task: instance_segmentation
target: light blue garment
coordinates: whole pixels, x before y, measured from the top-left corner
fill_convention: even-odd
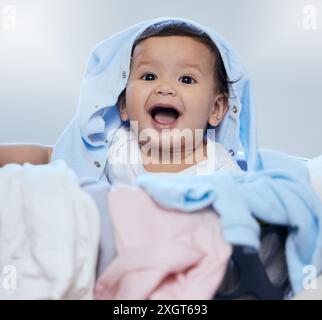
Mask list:
[[[80,91],[81,91],[77,114],[60,137],[53,150],[52,160],[63,159],[77,174],[81,178],[89,178],[98,181],[106,181],[104,170],[107,159],[107,150],[113,135],[113,130],[121,126],[121,121],[115,105],[119,95],[126,86],[130,71],[130,60],[132,47],[135,40],[147,27],[159,22],[173,20],[189,23],[200,29],[204,30],[211,38],[218,48],[223,60],[227,74],[230,80],[240,80],[229,86],[230,94],[229,107],[224,119],[216,130],[215,139],[229,150],[235,159],[241,142],[248,164],[248,168],[253,168],[257,148],[256,137],[255,110],[251,85],[247,71],[237,55],[227,41],[212,29],[186,19],[165,17],[139,23],[116,34],[98,44],[91,53],[85,72]]]
[[[293,291],[297,293],[303,289],[302,284],[304,276],[304,265],[314,265],[319,275],[322,269],[322,232],[321,228],[322,214],[322,205],[310,184],[308,171],[305,164],[286,155],[271,151],[261,151],[257,166],[258,172],[245,172],[241,173],[225,172],[216,172],[210,175],[203,175],[191,177],[179,175],[156,179],[153,175],[146,174],[138,178],[137,184],[143,187],[161,206],[191,212],[212,205],[221,217],[221,222],[225,239],[230,243],[238,245],[247,245],[259,249],[260,228],[256,218],[269,223],[289,226],[289,233],[286,243],[286,254],[290,279]]]

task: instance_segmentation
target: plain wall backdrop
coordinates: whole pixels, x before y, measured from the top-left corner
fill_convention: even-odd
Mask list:
[[[322,104],[321,100],[322,86],[322,0],[316,0],[165,0],[159,1],[139,0],[0,0],[0,142],[31,142],[47,144],[54,144],[73,116],[77,108],[80,84],[89,53],[96,44],[114,33],[143,20],[164,16],[175,16],[187,18],[210,26],[226,37],[235,48],[248,68],[253,81],[257,107],[258,138],[260,147],[277,149],[299,156],[312,157],[322,154]],[[16,27],[8,26],[6,18],[8,5],[14,6],[16,13]]]

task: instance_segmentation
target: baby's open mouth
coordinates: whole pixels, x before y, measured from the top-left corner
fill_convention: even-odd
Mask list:
[[[155,122],[161,125],[165,125],[166,126],[174,124],[177,120],[181,114],[174,107],[154,106],[150,111],[151,116]]]

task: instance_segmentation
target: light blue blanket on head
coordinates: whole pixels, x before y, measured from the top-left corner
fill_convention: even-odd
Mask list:
[[[288,226],[289,231],[286,243],[286,255],[290,280],[294,293],[301,292],[305,275],[305,266],[312,265],[316,267],[317,275],[322,271],[322,234],[321,230],[322,204],[311,187],[309,174],[305,164],[285,154],[271,151],[262,151],[258,153],[257,171],[240,173],[230,172],[215,172],[210,175],[187,176],[181,175],[173,175],[158,177],[148,174],[140,176],[136,183],[145,189],[162,207],[181,210],[187,212],[193,212],[211,205],[221,217],[221,222],[225,239],[231,244],[251,246],[258,249],[260,245],[260,228],[257,219],[273,224]]]

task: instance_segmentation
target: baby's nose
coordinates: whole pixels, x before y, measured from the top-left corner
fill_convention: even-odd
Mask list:
[[[171,95],[175,96],[176,95],[176,91],[175,90],[171,85],[167,84],[163,84],[161,85],[157,88],[156,88],[155,92],[156,94],[167,95]]]

